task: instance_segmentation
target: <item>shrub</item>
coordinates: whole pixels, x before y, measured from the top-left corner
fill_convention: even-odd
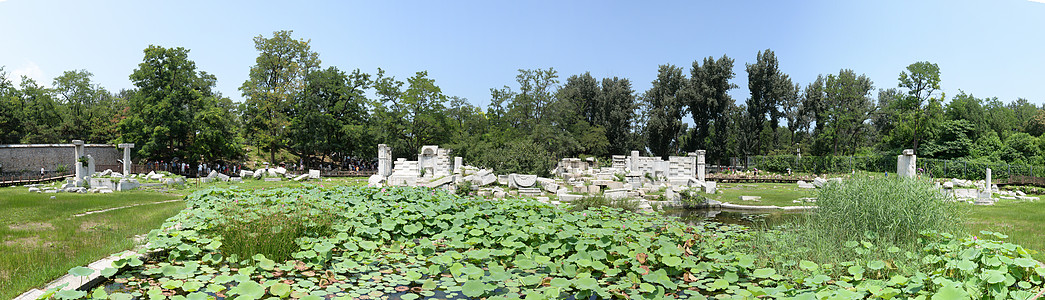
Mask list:
[[[569,202],[572,206],[571,211],[582,211],[590,208],[609,207],[623,209],[629,211],[636,211],[638,208],[638,202],[631,199],[623,198],[625,199],[609,199],[600,195],[589,195],[591,196],[586,196],[581,199]]]
[[[932,230],[955,233],[962,229],[958,206],[929,182],[924,180],[892,177],[881,179],[866,177],[854,177],[840,184],[829,184],[820,190],[817,200],[818,210],[809,216],[809,221],[805,227],[814,233],[838,241],[845,241],[869,238],[890,244],[899,244],[903,245],[916,243],[921,231]]]
[[[815,259],[827,262],[837,262],[855,258],[837,249],[842,245],[858,241],[871,243],[878,245],[877,249],[887,249],[891,247],[917,252],[921,233],[927,231],[958,233],[963,230],[961,222],[962,212],[961,208],[926,180],[891,177],[882,179],[863,176],[851,178],[842,183],[829,184],[820,190],[817,202],[818,209],[793,225],[793,229],[784,231],[786,236],[773,237],[780,248],[803,249]],[[887,253],[868,253],[869,257],[891,255]]]

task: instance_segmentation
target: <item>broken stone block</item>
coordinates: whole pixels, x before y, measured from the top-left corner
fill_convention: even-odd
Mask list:
[[[587,188],[587,193],[593,195],[599,194],[601,191],[601,187],[596,185],[589,185]]]
[[[308,179],[309,178],[309,174],[302,174],[293,178],[294,181],[304,181]]]
[[[759,196],[739,196],[739,199],[742,201],[760,201],[761,197]]]

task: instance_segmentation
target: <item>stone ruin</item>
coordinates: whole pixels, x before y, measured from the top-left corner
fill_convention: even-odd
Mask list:
[[[700,150],[685,156],[672,156],[665,160],[655,157],[641,157],[638,151],[633,151],[630,156],[614,155],[610,167],[600,167],[594,158],[562,158],[551,172],[555,178],[545,178],[529,174],[518,174],[496,175],[493,170],[465,165],[461,157],[452,157],[450,150],[431,145],[422,147],[417,160],[397,159],[393,161],[391,150],[387,145],[381,143],[378,147],[378,172],[370,177],[368,181],[370,186],[420,186],[456,190],[466,183],[480,196],[498,198],[513,196],[533,197],[540,201],[556,204],[580,199],[586,196],[599,195],[611,199],[634,199],[640,201],[639,207],[649,208],[653,205],[677,204],[682,192],[701,191],[714,194],[716,187],[715,182],[706,181],[704,151]]]

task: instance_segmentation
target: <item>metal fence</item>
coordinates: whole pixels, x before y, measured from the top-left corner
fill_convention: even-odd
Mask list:
[[[889,173],[896,172],[896,165],[897,161],[895,156],[811,156],[780,155],[776,156],[749,156],[743,159],[735,158],[730,160],[746,168],[756,168],[767,171],[784,173],[789,169],[794,172],[819,174],[826,173],[848,173],[857,170],[861,171]],[[984,179],[987,167],[992,169],[992,178],[1002,179],[1014,176],[1045,176],[1045,168],[1026,165],[1016,165],[999,162],[988,162],[949,160],[926,158],[917,158],[916,165],[919,173],[927,176],[939,178],[956,178],[976,180]]]

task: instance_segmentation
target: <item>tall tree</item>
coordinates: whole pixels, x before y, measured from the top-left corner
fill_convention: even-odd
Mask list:
[[[670,155],[677,153],[680,149],[679,138],[685,131],[686,127],[682,120],[683,109],[685,105],[684,99],[682,94],[687,80],[682,72],[682,68],[670,64],[659,66],[657,78],[652,82],[652,87],[644,93],[643,97],[646,113],[648,114],[645,134],[649,150],[653,155],[665,158]]]
[[[692,94],[687,105],[694,122],[694,136],[689,140],[693,141],[686,150],[709,149],[713,142],[709,140],[712,125],[720,132],[724,131],[726,126],[725,111],[735,102],[727,92],[739,86],[730,82],[736,75],[733,71],[734,60],[725,55],[717,60],[710,56],[703,59],[703,66],[698,61],[694,61],[692,65],[690,83],[688,87]],[[719,156],[723,154],[712,151],[711,156]]]
[[[175,158],[193,162],[226,158],[236,158],[242,154],[235,123],[231,109],[232,101],[213,92],[217,77],[198,70],[195,63],[188,58],[189,50],[180,47],[172,48],[150,45],[144,52],[144,59],[129,77],[138,90],[130,97],[130,115],[119,123],[122,134],[120,141],[137,143],[138,154],[147,159],[160,160],[171,160]]]
[[[608,144],[608,152],[614,154],[624,154],[631,150],[629,140],[632,130],[631,123],[635,117],[635,111],[637,107],[636,98],[629,79],[613,77],[603,79],[600,92],[594,109],[596,117],[594,124],[605,129],[605,139]]]
[[[775,141],[774,139],[779,119],[783,117],[779,107],[785,96],[793,90],[793,84],[788,76],[780,72],[777,59],[773,50],[758,51],[756,63],[746,65],[750,95],[746,105],[747,109],[748,120],[747,132],[752,135],[747,140],[751,142],[751,149],[756,154],[766,153],[768,148],[772,146]]]
[[[59,125],[60,117],[57,111],[59,107],[58,103],[54,100],[53,91],[45,87],[40,85],[34,80],[26,76],[22,76],[19,93],[21,109],[20,110],[21,125],[25,133],[21,138],[20,143],[55,143],[60,141],[60,137],[58,129]]]
[[[323,159],[338,160],[335,154],[342,153],[351,155],[364,154],[363,146],[372,153],[371,140],[365,131],[365,127],[369,120],[366,104],[365,91],[369,84],[369,75],[362,73],[357,70],[350,75],[334,67],[330,67],[324,70],[309,73],[306,78],[306,87],[293,104],[288,116],[290,121],[288,150],[307,161],[312,166]]]
[[[11,144],[18,143],[21,137],[24,133],[21,123],[21,107],[17,89],[8,78],[8,73],[4,70],[3,66],[0,66],[0,128],[4,128],[0,132],[0,144]]]
[[[807,88],[807,99],[810,107],[814,109],[816,127],[814,131],[815,136],[813,150],[814,154],[850,155],[863,144],[860,137],[865,135],[873,127],[867,122],[874,108],[874,104],[870,96],[873,85],[872,81],[864,75],[857,76],[853,70],[843,69],[837,75],[833,74],[829,75],[825,79],[821,76],[815,83],[824,85]]]
[[[89,137],[97,117],[105,118],[107,116],[97,116],[99,106],[104,98],[109,96],[107,91],[95,84],[91,83],[92,74],[85,70],[77,70],[73,71],[67,71],[53,80],[53,89],[59,97],[59,101],[65,106],[62,128],[63,136],[82,139]]]
[[[898,88],[907,89],[907,95],[896,103],[901,121],[896,123],[901,126],[901,133],[907,132],[909,136],[897,141],[903,145],[912,147],[916,152],[922,139],[929,138],[935,131],[936,126],[940,116],[932,114],[941,106],[942,100],[934,97],[934,92],[940,89],[940,71],[938,65],[925,61],[912,63],[900,74]]]
[[[271,162],[276,163],[276,153],[286,147],[288,138],[286,129],[290,123],[287,113],[291,106],[291,101],[304,89],[307,74],[319,69],[320,61],[317,53],[311,50],[310,40],[291,38],[292,31],[275,31],[270,39],[260,35],[254,38],[255,48],[259,53],[255,65],[251,67],[249,78],[240,88],[245,100],[245,123],[249,139],[262,150],[269,152]]]

